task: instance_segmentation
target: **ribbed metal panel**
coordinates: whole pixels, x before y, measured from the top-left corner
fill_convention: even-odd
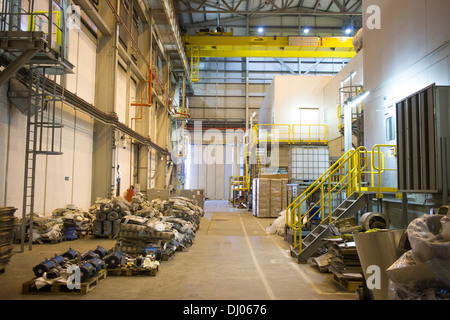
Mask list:
[[[396,104],[397,120],[398,188],[400,192],[437,193],[442,191],[443,175],[448,176],[448,166],[441,151],[443,142],[446,147],[446,155],[448,150],[449,124],[448,111],[449,105],[448,92],[450,87],[439,87],[432,85],[410,96]]]

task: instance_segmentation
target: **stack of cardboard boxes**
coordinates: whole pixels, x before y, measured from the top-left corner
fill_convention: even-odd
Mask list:
[[[259,217],[278,217],[281,211],[285,210],[287,206],[286,184],[288,183],[288,178],[286,174],[276,174],[272,175],[261,175],[259,178],[253,179],[253,215]]]

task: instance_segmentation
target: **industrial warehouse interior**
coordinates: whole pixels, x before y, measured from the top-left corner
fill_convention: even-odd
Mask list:
[[[270,301],[296,300],[450,300],[450,217],[449,208],[450,152],[450,0],[2,0],[0,16],[0,300],[167,300],[179,302],[166,315],[249,316],[271,317],[278,311]],[[212,301],[226,301],[225,305],[216,308]]]

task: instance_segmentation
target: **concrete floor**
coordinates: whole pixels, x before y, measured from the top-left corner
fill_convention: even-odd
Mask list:
[[[248,210],[234,209],[228,205],[226,201],[207,201],[205,205],[205,215],[202,220],[194,243],[187,252],[177,252],[171,261],[163,261],[156,276],[116,277],[108,277],[93,290],[85,295],[27,295],[21,294],[22,283],[34,278],[32,268],[45,258],[65,251],[70,247],[83,253],[100,245],[108,249],[114,246],[116,240],[102,239],[83,239],[57,244],[33,245],[33,250],[14,254],[4,273],[0,275],[0,300],[14,299],[18,300],[35,299],[55,300],[62,299],[78,300],[107,299],[195,300],[353,300],[357,300],[356,293],[349,293],[337,285],[332,279],[331,274],[323,274],[310,265],[299,265],[292,260],[289,255],[288,245],[280,235],[266,235],[265,230],[275,219],[257,219]],[[20,245],[15,245],[17,252]]]

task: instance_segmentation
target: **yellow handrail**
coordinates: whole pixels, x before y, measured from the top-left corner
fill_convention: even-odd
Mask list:
[[[293,144],[302,142],[310,144],[313,143],[320,143],[327,144],[327,125],[321,124],[295,124],[291,125],[287,124],[257,124],[252,129],[252,146],[263,142],[268,143],[283,143]],[[301,128],[307,128],[308,133],[303,133]],[[295,130],[296,128],[300,128],[300,130]],[[306,138],[302,137],[307,134]],[[318,128],[315,131],[314,128]]]
[[[56,36],[55,41],[60,47],[61,45],[62,36],[61,17],[61,11],[56,10],[51,13],[56,15],[56,21],[52,24],[56,27],[56,31],[51,32]],[[47,18],[47,24],[49,19],[47,15],[49,14],[49,11],[33,11],[30,15],[28,19],[29,31],[35,31],[35,24],[36,16],[42,15]],[[52,36],[51,38],[50,36],[50,42],[51,40]],[[52,30],[53,30],[53,26],[52,25]],[[44,30],[40,30],[38,31],[42,31]]]
[[[253,133],[254,137],[256,136],[254,141],[259,143],[260,142],[284,142],[291,143],[291,126],[288,124],[256,124],[253,129]],[[278,140],[273,138],[278,137]],[[281,135],[284,138],[280,138]]]
[[[377,165],[381,167],[376,167],[374,159],[372,162],[372,168],[376,171],[378,171],[378,179],[377,194],[377,198],[382,198],[383,196],[383,189],[386,190],[386,189],[382,187],[381,180],[381,174],[386,171],[395,171],[398,169],[387,169],[385,168],[384,159],[384,155],[383,153],[383,157],[381,157],[382,153],[380,150],[382,147],[387,148],[394,148],[395,151],[396,149],[396,145],[382,144],[377,144],[372,147],[372,152],[373,156],[376,152],[378,154],[377,159]],[[373,180],[375,179],[372,179],[372,187],[374,182]],[[377,152],[375,151],[377,148]]]
[[[327,126],[322,124],[293,124],[292,127],[292,136],[291,143],[300,142],[307,142],[308,144],[315,143],[327,143]],[[296,138],[296,134],[295,129],[296,127],[300,128],[298,135],[300,135],[299,139]],[[308,132],[306,133],[302,132],[302,128],[306,128]],[[302,135],[307,134],[307,139],[304,139]],[[316,132],[311,132],[313,128],[317,128]]]

